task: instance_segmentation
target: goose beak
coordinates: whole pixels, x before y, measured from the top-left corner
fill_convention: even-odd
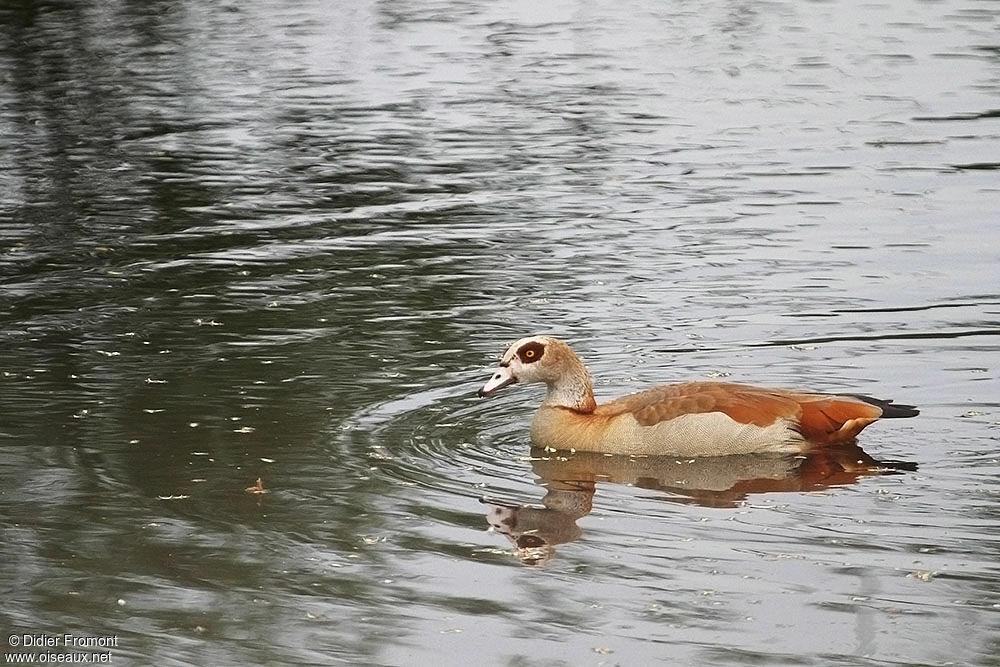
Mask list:
[[[497,368],[494,374],[478,392],[479,397],[483,397],[489,395],[502,388],[517,382],[517,378],[508,366],[502,366]]]

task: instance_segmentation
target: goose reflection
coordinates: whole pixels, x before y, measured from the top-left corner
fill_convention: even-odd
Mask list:
[[[493,530],[507,537],[513,546],[517,557],[526,565],[543,565],[553,558],[556,546],[577,540],[583,532],[576,522],[591,512],[597,483],[625,484],[663,493],[663,500],[719,508],[736,507],[750,495],[777,492],[807,492],[852,484],[864,477],[916,470],[916,464],[903,461],[877,461],[852,442],[832,447],[818,448],[802,455],[739,455],[686,459],[670,456],[630,456],[532,449],[532,468],[547,491],[540,506],[502,504],[485,498],[481,501],[487,508],[487,519]]]

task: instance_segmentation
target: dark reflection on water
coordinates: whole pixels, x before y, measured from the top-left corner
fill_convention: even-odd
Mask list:
[[[533,448],[531,454],[532,469],[547,490],[540,508],[529,506],[509,506],[484,500],[490,525],[510,540],[519,559],[527,565],[546,564],[554,557],[556,546],[578,539],[582,533],[576,522],[591,512],[598,483],[615,483],[663,493],[662,499],[683,503],[694,503],[708,507],[739,507],[750,495],[780,492],[811,492],[851,484],[866,476],[916,471],[917,464],[900,461],[876,461],[855,443],[816,449],[802,456],[741,455],[707,458],[681,459],[671,456],[616,456],[585,452],[564,453]]]
[[[5,627],[16,633],[120,635],[113,664],[418,664],[434,661],[562,664],[678,662],[997,664],[997,393],[996,182],[997,11],[990,3],[956,0],[907,6],[731,3],[240,2],[59,2],[18,0],[0,5],[0,542]],[[825,491],[759,494],[728,485],[700,498],[726,507],[663,502],[665,491],[638,494],[624,484],[606,484],[565,528],[581,534],[544,568],[522,568],[484,527],[480,498],[535,498],[535,463],[526,459],[524,396],[481,403],[473,396],[483,369],[510,339],[546,330],[579,343],[606,396],[665,381],[707,376],[896,397],[924,408],[915,423],[866,432],[865,448],[887,458],[921,462],[918,472],[829,481]],[[259,477],[267,494],[247,493]]]

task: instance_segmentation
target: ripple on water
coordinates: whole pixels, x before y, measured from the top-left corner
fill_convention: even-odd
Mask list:
[[[486,402],[474,397],[470,376],[446,376],[433,386],[424,386],[403,397],[366,407],[348,418],[342,426],[346,431],[356,433],[364,443],[369,457],[381,472],[404,483],[439,493],[445,501],[449,495],[476,499],[488,491],[523,487],[524,452],[517,452],[515,448],[498,448],[484,436],[502,428],[513,429],[512,423],[502,427],[497,424],[489,425]]]

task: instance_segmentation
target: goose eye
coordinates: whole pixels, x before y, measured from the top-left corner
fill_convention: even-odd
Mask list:
[[[521,347],[517,353],[522,363],[531,363],[536,362],[542,357],[545,348],[543,344],[536,342],[530,342]]]

